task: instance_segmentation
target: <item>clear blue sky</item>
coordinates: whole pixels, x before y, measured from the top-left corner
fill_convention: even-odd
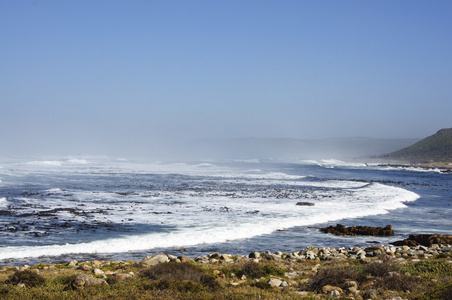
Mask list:
[[[316,138],[366,136],[382,138],[425,137],[452,125],[452,1],[300,1],[150,1],[82,0],[74,1],[46,0],[1,0],[0,5],[0,127],[1,153],[39,152],[98,153],[114,148],[151,148],[171,139],[258,137]]]

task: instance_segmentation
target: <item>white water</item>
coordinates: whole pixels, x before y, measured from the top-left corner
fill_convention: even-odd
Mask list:
[[[310,174],[292,175],[279,172],[264,172],[259,169],[240,170],[203,163],[194,165],[179,163],[136,164],[120,162],[94,165],[85,160],[65,160],[37,162],[16,165],[15,177],[21,174],[38,174],[46,179],[64,177],[68,174],[89,174],[79,184],[99,182],[98,187],[87,186],[83,188],[63,188],[51,187],[39,192],[38,196],[17,195],[15,200],[21,207],[21,213],[32,212],[37,201],[49,208],[61,208],[57,218],[71,222],[106,222],[114,224],[142,224],[169,226],[164,230],[157,230],[139,234],[119,234],[111,239],[99,235],[95,241],[66,243],[63,238],[57,243],[34,246],[5,246],[0,248],[0,259],[33,257],[83,253],[112,253],[147,250],[155,248],[178,247],[215,243],[248,238],[271,233],[276,230],[346,219],[387,213],[391,210],[404,207],[404,203],[418,199],[418,195],[405,189],[374,183],[340,180],[311,180]],[[73,215],[69,209],[82,204],[84,210],[90,210],[90,215]],[[296,206],[299,201],[313,202],[316,206]],[[0,204],[6,202],[6,198],[0,197]],[[99,179],[102,174],[110,179]],[[3,182],[9,186],[15,182]],[[150,185],[144,189],[139,185]],[[189,178],[179,176],[190,174]],[[167,185],[178,187],[168,189]],[[125,190],[119,188],[127,185]]]

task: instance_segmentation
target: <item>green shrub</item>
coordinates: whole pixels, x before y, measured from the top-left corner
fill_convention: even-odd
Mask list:
[[[201,283],[189,280],[162,279],[162,280],[151,281],[146,287],[146,289],[155,290],[170,290],[177,291],[181,293],[198,293],[206,289]]]
[[[192,264],[188,263],[177,263],[173,262],[171,263],[162,263],[151,267],[145,270],[140,273],[140,277],[143,277],[155,280],[168,279],[186,280],[199,281],[204,274],[204,272],[198,267]]]
[[[321,291],[322,287],[326,285],[330,285],[339,287],[343,289],[347,288],[346,283],[348,280],[357,281],[360,279],[360,274],[356,270],[349,268],[325,268],[327,269],[322,269],[317,272],[311,279],[307,287],[312,291]]]
[[[16,285],[21,283],[28,287],[34,287],[39,286],[45,283],[45,278],[38,274],[30,271],[28,270],[24,270],[26,271],[18,271],[11,275],[4,283]]]
[[[258,278],[272,275],[282,277],[284,276],[284,270],[282,270],[274,266],[275,265],[258,263],[251,262],[246,264],[237,272],[237,276],[241,277],[241,276],[245,275],[248,278]]]
[[[450,285],[439,295],[439,299],[445,300],[449,300],[452,299],[452,285]]]
[[[412,274],[412,275],[416,275],[447,276],[452,276],[452,264],[446,261],[436,260],[425,260],[419,262],[415,264],[411,264],[403,268],[403,270]]]
[[[396,291],[410,291],[417,285],[418,279],[414,277],[410,276],[403,275],[397,274],[393,274],[395,275],[388,276],[378,279],[375,286],[389,290]]]
[[[389,272],[397,272],[400,270],[400,266],[396,264],[385,262],[384,263],[378,262],[373,262],[364,266],[363,271],[372,275],[376,277],[380,277],[384,275]]]

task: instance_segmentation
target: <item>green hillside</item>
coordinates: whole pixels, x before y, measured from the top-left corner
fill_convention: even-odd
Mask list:
[[[437,133],[422,140],[410,146],[388,154],[379,156],[382,158],[403,161],[403,162],[418,163],[447,162],[452,162],[452,128],[438,130]]]

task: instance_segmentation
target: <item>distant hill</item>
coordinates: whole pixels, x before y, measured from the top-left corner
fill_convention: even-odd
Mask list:
[[[416,163],[425,163],[440,162],[444,163],[448,162],[452,162],[452,128],[438,130],[437,133],[422,140],[410,146],[388,154],[377,156],[381,158],[403,162]]]

